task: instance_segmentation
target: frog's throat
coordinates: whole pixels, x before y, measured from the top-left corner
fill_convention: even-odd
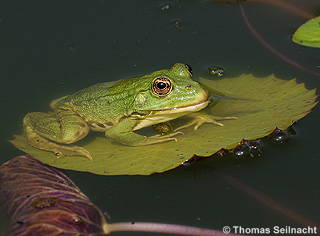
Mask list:
[[[207,99],[206,101],[202,101],[202,102],[190,105],[178,107],[168,108],[170,109],[156,110],[152,110],[150,115],[152,116],[153,114],[157,115],[164,114],[169,114],[182,113],[195,112],[200,110],[204,108],[208,105],[209,101]]]

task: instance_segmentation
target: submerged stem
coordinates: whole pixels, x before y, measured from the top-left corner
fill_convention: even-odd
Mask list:
[[[294,15],[299,16],[306,19],[310,19],[315,17],[316,15],[302,9],[300,8],[302,7],[297,7],[291,4],[287,1],[273,0],[251,0],[249,1],[256,2],[260,2],[270,4],[275,6],[281,8],[285,9],[286,11]]]
[[[241,3],[239,3],[240,11],[243,18],[245,24],[254,37],[266,48],[272,52],[275,55],[279,57],[284,61],[292,66],[293,66],[303,71],[308,73],[319,77],[320,75],[320,73],[312,70],[305,67],[293,60],[287,57],[283,54],[275,49],[259,34],[251,24],[249,20]]]
[[[226,234],[221,231],[196,227],[180,225],[170,224],[159,223],[135,222],[129,223],[131,222],[123,222],[119,223],[113,223],[108,225],[108,230],[111,232],[121,231],[125,231],[148,232],[163,233],[167,233],[179,235],[202,236],[225,236]],[[237,234],[228,234],[228,236],[234,236]]]

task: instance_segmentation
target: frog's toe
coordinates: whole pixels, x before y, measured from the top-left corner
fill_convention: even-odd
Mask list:
[[[240,117],[232,116],[226,116],[228,117],[223,117],[223,119],[230,120],[237,119]]]
[[[84,148],[80,147],[76,147],[76,149],[74,150],[76,153],[76,155],[80,155],[85,157],[90,160],[94,160],[93,159],[89,151],[88,151]]]
[[[173,137],[169,138],[166,138],[165,141],[171,141],[178,142],[178,139]]]
[[[196,130],[202,125],[206,123],[209,123],[217,125],[223,127],[224,125],[223,123],[216,121],[219,120],[231,120],[238,119],[238,117],[232,116],[212,116],[202,115],[204,116],[199,116],[196,121],[196,123],[194,127],[194,130]]]
[[[167,136],[165,137],[163,136],[157,140],[161,141],[159,142],[175,141],[176,142],[179,140],[177,138],[170,136],[169,137]]]
[[[176,132],[175,132],[168,134],[164,135],[160,134],[154,135],[154,137],[169,138],[177,135],[184,135],[184,133],[180,131]]]
[[[179,140],[173,136],[184,134],[183,132],[175,132],[173,133],[172,133],[165,135],[158,134],[147,138],[147,140],[144,144],[144,145],[149,144],[161,143],[170,141],[174,141],[176,142]]]
[[[206,123],[209,123],[217,125],[222,127],[225,125],[221,123],[216,121],[217,120],[212,119],[208,119],[206,120],[200,120],[195,124],[194,129],[194,130],[198,130],[199,127]]]
[[[86,149],[82,148],[84,149],[80,152],[78,153],[82,154],[80,155],[85,157],[89,160],[93,160],[93,158],[90,153],[90,151],[89,153]]]
[[[85,149],[81,147],[73,146],[69,147],[65,147],[61,149],[53,150],[52,151],[58,159],[59,158],[60,158],[68,156],[83,156],[90,160],[94,160],[93,159],[90,153],[90,152]]]
[[[216,120],[228,120],[239,119],[239,117],[235,116],[219,116],[211,115],[209,116]]]

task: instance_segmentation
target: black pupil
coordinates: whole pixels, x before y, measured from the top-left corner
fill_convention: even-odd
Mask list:
[[[162,82],[158,82],[160,83],[157,83],[157,87],[160,89],[165,89],[167,87],[166,83]]]

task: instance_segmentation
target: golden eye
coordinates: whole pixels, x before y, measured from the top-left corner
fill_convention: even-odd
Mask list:
[[[171,91],[172,89],[172,85],[170,80],[166,78],[158,78],[154,80],[152,85],[152,89],[157,95],[164,96],[168,95]]]

